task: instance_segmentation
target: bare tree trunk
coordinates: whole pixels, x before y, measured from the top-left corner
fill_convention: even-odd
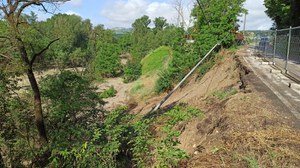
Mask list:
[[[183,27],[187,28],[190,27],[191,22],[192,24],[191,16],[185,15],[186,11],[192,10],[191,9],[191,4],[193,4],[193,1],[189,0],[172,0],[173,6],[177,13],[177,25]]]
[[[31,67],[27,70],[27,75],[34,95],[34,109],[35,119],[35,123],[37,127],[41,143],[43,144],[47,144],[48,142],[46,130],[45,126],[44,121],[42,110],[42,105],[40,91],[34,74]]]
[[[34,96],[34,109],[35,123],[39,134],[40,142],[43,145],[47,144],[48,142],[46,130],[42,111],[42,107],[41,96],[37,81],[36,80],[35,76],[32,69],[32,65],[28,58],[26,50],[20,39],[19,42],[19,51],[20,51],[23,62],[27,69],[27,76],[29,80]]]
[[[291,21],[291,26],[296,27],[296,26],[300,26],[300,1],[298,0],[291,0],[291,18],[290,23]]]

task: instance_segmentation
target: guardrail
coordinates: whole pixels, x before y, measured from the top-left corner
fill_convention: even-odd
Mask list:
[[[275,65],[279,68],[284,72],[300,80],[300,27],[293,27],[295,28],[289,27],[291,28],[271,31],[259,31],[254,34],[255,44],[255,48],[256,52]]]
[[[168,93],[168,95],[163,98],[152,110],[151,112],[154,112],[158,110],[168,99],[185,81],[202,63],[215,49],[216,47],[220,45],[220,42],[219,42],[217,43],[216,43],[198,63],[192,68],[188,74],[186,74],[186,76],[176,85],[172,91]]]

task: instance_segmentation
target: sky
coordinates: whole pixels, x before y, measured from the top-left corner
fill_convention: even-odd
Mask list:
[[[103,24],[107,28],[122,27],[129,28],[135,19],[139,18],[144,15],[148,15],[152,20],[156,17],[162,16],[167,19],[169,23],[176,23],[177,13],[172,2],[175,0],[71,0],[58,6],[54,13],[58,13],[75,14],[80,16],[84,19],[90,19],[94,25]],[[246,22],[246,30],[264,30],[268,29],[272,26],[272,22],[267,16],[264,12],[266,9],[263,4],[263,0],[246,0],[245,7],[248,11]],[[190,11],[193,5],[194,0],[183,0],[184,4],[184,9],[185,19],[189,24],[189,17]],[[51,14],[46,14],[42,12],[38,12],[38,16],[39,20],[45,20],[51,16]],[[240,29],[243,29],[243,22],[238,23],[241,25]],[[244,20],[244,17],[240,17],[241,20]]]

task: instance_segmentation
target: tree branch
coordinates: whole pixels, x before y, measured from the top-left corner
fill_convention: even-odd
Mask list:
[[[9,13],[9,14],[13,14],[16,10],[19,4],[19,1],[18,0],[13,2],[15,3],[13,5],[11,1],[9,3],[10,9],[8,10],[10,10]]]
[[[24,9],[29,6],[35,4],[37,4],[37,0],[33,0],[35,1],[25,1],[26,3],[22,4],[17,13],[16,17],[19,18]],[[24,1],[20,1],[20,2],[24,2]]]
[[[4,4],[2,2],[2,6],[1,4],[0,9],[2,10],[6,17],[8,16],[8,13],[6,8]]]
[[[11,60],[11,58],[10,57],[0,53],[0,56],[5,58],[9,60]]]
[[[43,49],[38,53],[35,53],[32,58],[30,62],[31,67],[32,66],[36,58],[41,55],[48,50],[51,45],[55,42],[59,40],[59,38],[58,38],[54,40],[53,40]]]
[[[5,36],[0,36],[0,39],[11,39],[9,37]]]

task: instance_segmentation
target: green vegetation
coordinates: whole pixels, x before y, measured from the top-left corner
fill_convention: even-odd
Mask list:
[[[184,36],[179,37],[174,39],[174,35],[177,34],[178,29],[184,30],[182,28],[178,28],[173,25],[167,24],[165,19],[161,17],[155,19],[154,22],[155,26],[152,30],[149,26],[151,22],[148,16],[143,16],[140,18],[136,19],[132,26],[133,28],[131,36],[129,38],[128,36],[120,39],[122,42],[122,50],[125,52],[131,52],[132,58],[129,63],[125,66],[124,71],[124,75],[123,77],[125,82],[131,82],[136,80],[145,72],[143,72],[141,63],[144,57],[152,51],[162,46],[166,46],[159,49],[157,55],[153,59],[158,58],[160,54],[164,55],[159,60],[163,59],[166,55],[164,53],[168,47],[174,46],[178,39],[184,40]],[[155,60],[148,60],[154,63],[147,69],[143,69],[147,71],[157,67],[152,66],[159,61],[153,62]],[[170,56],[170,53],[166,54]],[[161,61],[158,65],[161,65]]]
[[[168,67],[172,59],[171,51],[171,47],[162,46],[153,51],[141,60],[141,66],[142,64],[141,70],[142,74],[140,78],[136,81],[134,83],[133,87],[131,90],[132,94],[140,96],[142,98],[151,95],[155,93],[157,88],[155,87],[159,87],[163,86],[158,82],[158,76],[164,72]]]
[[[188,155],[183,151],[175,147],[180,143],[178,140],[179,135],[180,137],[181,131],[179,130],[175,130],[174,127],[177,124],[181,122],[186,122],[194,118],[201,118],[203,115],[203,113],[197,109],[196,109],[192,107],[188,107],[182,104],[182,105],[175,106],[173,109],[167,112],[160,117],[159,116],[158,121],[164,121],[160,124],[163,124],[162,131],[166,136],[163,140],[159,141],[158,148],[157,156],[158,162],[158,167],[164,167],[177,166],[180,160],[187,158],[188,158]]]
[[[201,118],[204,114],[199,110],[182,104],[176,106],[164,114],[155,118],[145,119],[135,123],[134,127],[136,130],[136,138],[132,141],[134,145],[133,150],[137,153],[134,153],[134,160],[138,162],[138,167],[143,167],[150,164],[153,158],[156,158],[153,165],[156,167],[170,167],[177,166],[179,162],[183,159],[188,158],[188,156],[185,152],[181,150],[176,147],[179,143],[178,138],[182,132],[173,128],[180,122],[187,122],[194,118]],[[149,132],[152,126],[158,124],[162,126],[158,131],[159,135],[154,135]],[[155,136],[159,136],[164,138],[155,138]]]
[[[248,163],[248,167],[251,168],[259,168],[260,167],[257,160],[255,158],[251,157],[244,157],[244,158]]]
[[[151,21],[147,15],[135,20],[127,34],[122,30],[122,35],[116,35],[116,31],[105,29],[103,25],[92,25],[91,21],[75,15],[57,14],[44,21],[39,21],[35,13],[26,11],[37,10],[56,9],[55,4],[64,1],[43,1],[29,0],[27,1],[3,1],[0,5],[0,130],[0,167],[152,167],[172,167],[177,166],[180,160],[187,157],[187,153],[175,147],[179,144],[178,137],[182,133],[174,128],[178,122],[186,122],[193,118],[201,116],[201,111],[192,108],[180,105],[160,116],[154,116],[144,119],[129,114],[129,109],[122,107],[110,112],[103,109],[104,102],[102,99],[116,94],[115,88],[111,87],[99,96],[92,84],[96,80],[102,80],[108,77],[123,77],[125,82],[131,82],[143,77],[147,77],[153,86],[149,87],[143,82],[138,83],[135,88],[135,92],[148,88],[161,92],[169,89],[188,72],[201,57],[219,40],[223,39],[223,47],[228,47],[234,42],[232,31],[238,15],[243,11],[242,6],[244,0],[224,1],[201,1],[204,5],[204,12],[209,14],[210,27],[206,22],[202,13],[196,4],[192,14],[196,19],[193,27],[185,28],[169,24],[165,18],[159,16],[153,20],[154,28],[150,27]],[[42,79],[36,77],[38,71],[53,70],[59,71]],[[18,81],[23,76],[27,76],[30,87],[19,88]],[[129,55],[127,64],[121,64],[120,55]],[[153,129],[154,125],[158,123],[162,125],[158,135]],[[69,72],[69,68],[83,68],[82,72]],[[191,43],[186,42],[187,36],[191,37],[197,42]],[[201,75],[208,71],[209,66],[200,70]]]
[[[195,5],[194,9],[193,9],[191,14],[195,19],[194,26],[189,29],[189,36],[193,37],[195,43],[185,43],[184,39],[179,38],[185,35],[184,30],[178,28],[176,32],[173,36],[176,41],[173,48],[173,58],[167,71],[162,74],[160,78],[156,87],[156,92],[160,93],[161,92],[171,89],[173,84],[180,81],[191,69],[197,62],[201,58],[218,42],[221,42],[223,47],[229,47],[234,44],[234,40],[235,38],[232,32],[236,29],[234,23],[238,22],[238,17],[240,13],[245,12],[242,5],[246,0],[234,0],[229,2],[221,1],[214,1],[198,0],[199,4]],[[206,14],[207,16],[203,15]]]
[[[113,167],[128,166],[131,164],[138,167],[143,167],[151,165],[158,167],[169,167],[178,165],[179,161],[188,157],[187,153],[175,147],[179,144],[178,138],[181,133],[173,127],[180,122],[186,122],[191,119],[203,116],[202,112],[194,108],[183,105],[178,105],[171,110],[159,117],[140,120],[136,122],[132,121],[138,120],[132,115],[126,114],[126,108],[124,107],[119,108],[107,114],[104,121],[99,127],[93,129],[93,134],[91,139],[68,150],[55,151],[51,164],[53,166],[69,166],[73,165],[83,167],[89,166],[102,167]],[[163,125],[161,132],[164,135],[158,135],[165,138],[158,140],[152,132],[151,127],[158,122]],[[154,161],[153,158],[157,158]]]
[[[156,72],[159,72],[167,68],[171,58],[171,50],[169,47],[163,46],[158,48],[149,54],[144,58],[143,58],[141,62],[142,66],[142,75],[150,75]]]
[[[165,71],[163,71],[160,75],[160,77],[156,83],[155,86],[155,92],[157,93],[161,93],[165,91],[168,91],[172,89],[172,84],[173,84],[172,80],[173,80],[171,77],[171,72]]]
[[[137,80],[134,84],[131,90],[132,95],[133,94],[137,94],[141,92],[140,91],[144,89],[144,84],[141,84],[143,83],[139,80]]]
[[[265,12],[274,22],[274,28],[280,29],[287,28],[291,26],[293,27],[300,26],[300,11],[299,13],[300,6],[300,2],[297,0],[292,0],[288,1],[284,0],[264,0],[264,4],[267,9]]]
[[[116,89],[112,86],[109,87],[109,88],[100,93],[100,98],[103,98],[101,99],[106,98],[107,98],[116,96],[117,92],[117,90],[114,90]]]
[[[131,82],[136,80],[140,77],[141,73],[141,67],[142,67],[140,63],[134,62],[129,62],[125,68],[124,69],[124,76],[123,76],[125,84],[126,83]]]
[[[231,89],[226,89],[219,91],[214,91],[216,92],[212,93],[213,97],[215,97],[220,100],[223,100],[237,93],[238,92],[237,89],[233,88],[229,88]]]

